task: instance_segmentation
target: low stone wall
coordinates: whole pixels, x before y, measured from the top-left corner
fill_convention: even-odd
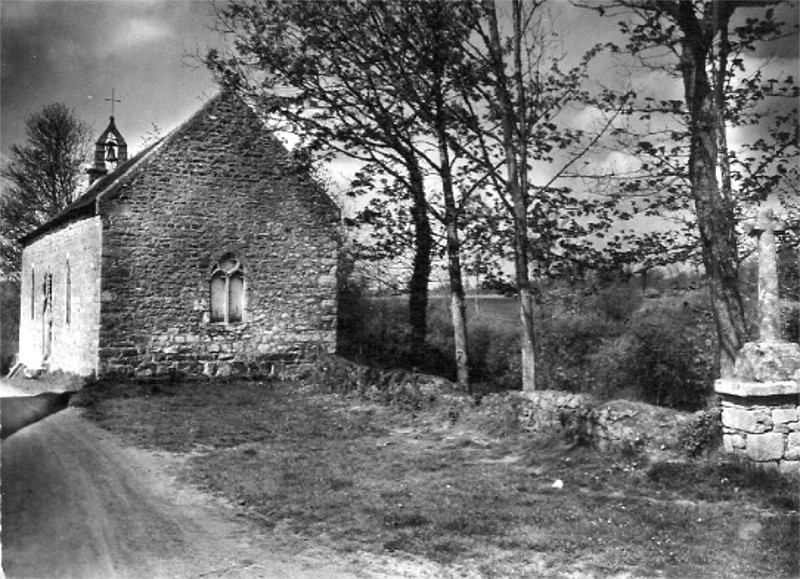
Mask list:
[[[545,433],[554,432],[558,430],[571,430],[575,432],[576,436],[581,434],[580,429],[591,429],[592,411],[592,402],[589,397],[579,394],[557,391],[517,392],[520,404],[519,411],[519,419],[523,430],[528,432]]]
[[[763,396],[737,396],[727,395],[722,398],[723,445],[726,452],[747,459],[762,467],[775,468],[788,473],[800,473],[800,408],[796,396],[787,395]]]
[[[642,451],[652,455],[662,453],[675,453],[682,454],[687,451],[682,440],[682,433],[702,412],[692,413],[626,400],[616,400],[597,405],[594,410],[595,416],[593,438],[593,444],[601,450],[621,450]]]
[[[684,453],[681,437],[682,430],[688,427],[698,413],[691,413],[653,406],[645,403],[622,400],[600,403],[588,395],[557,391],[535,391],[506,393],[485,398],[482,406],[491,408],[501,406],[514,409],[522,431],[545,435],[560,433],[569,441],[587,443],[601,450],[626,450],[651,453]]]

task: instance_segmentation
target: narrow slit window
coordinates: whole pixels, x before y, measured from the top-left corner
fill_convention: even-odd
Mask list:
[[[226,256],[217,263],[212,273],[210,283],[210,321],[218,323],[238,323],[243,321],[244,317],[245,290],[244,273],[240,262],[230,256]]]
[[[35,275],[35,271],[33,268],[31,271],[31,277],[30,300],[30,315],[31,319],[35,319],[35,296],[36,292]]]
[[[69,261],[66,265],[65,290],[65,321],[68,326],[71,322],[71,296],[72,292],[71,283],[71,271]]]

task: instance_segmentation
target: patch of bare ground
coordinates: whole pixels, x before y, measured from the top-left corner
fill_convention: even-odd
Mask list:
[[[120,385],[85,396],[86,416],[135,445],[178,453],[177,482],[221,498],[282,550],[321,548],[353,564],[360,561],[370,573],[386,565],[385,575],[509,577],[532,576],[614,576],[793,577],[798,575],[798,494],[795,482],[759,473],[717,457],[694,461],[649,464],[645,456],[601,454],[588,448],[567,446],[558,439],[541,440],[469,419],[469,408],[461,404],[456,412],[446,404],[395,403],[383,396],[378,403],[362,396],[325,394],[312,384],[281,382],[195,383],[154,386]]]
[[[2,442],[2,565],[4,577],[69,577],[113,579],[134,578],[228,578],[279,577],[287,579],[324,579],[448,577],[451,571],[421,557],[342,553],[305,535],[265,529],[222,493],[208,493],[177,477],[188,469],[194,454],[119,446],[118,437],[83,420],[78,409],[72,408],[26,427]]]

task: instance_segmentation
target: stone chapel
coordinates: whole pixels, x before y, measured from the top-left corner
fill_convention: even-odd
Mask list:
[[[225,90],[170,134],[131,158],[113,118],[96,143],[89,188],[61,213],[23,238],[19,361],[30,369],[60,370],[80,375],[123,375],[145,377],[172,373],[219,376],[269,373],[335,350],[339,210],[324,190],[273,135],[251,108],[233,93]]]

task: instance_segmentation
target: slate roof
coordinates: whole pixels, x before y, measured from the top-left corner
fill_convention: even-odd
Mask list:
[[[34,230],[21,237],[19,241],[23,246],[28,244],[62,225],[88,217],[96,215],[97,199],[101,194],[112,191],[123,178],[134,175],[141,166],[141,161],[150,155],[154,150],[171,141],[189,123],[196,117],[201,114],[222,95],[218,95],[211,99],[194,114],[170,133],[144,149],[120,165],[111,172],[101,177],[91,184],[89,188],[58,214]]]
[[[99,195],[108,190],[137,165],[152,149],[167,137],[149,146],[119,166],[112,172],[96,180],[89,188],[62,211],[39,227],[23,236],[19,240],[21,244],[26,245],[62,225],[87,217],[94,216],[96,211],[96,201]]]

